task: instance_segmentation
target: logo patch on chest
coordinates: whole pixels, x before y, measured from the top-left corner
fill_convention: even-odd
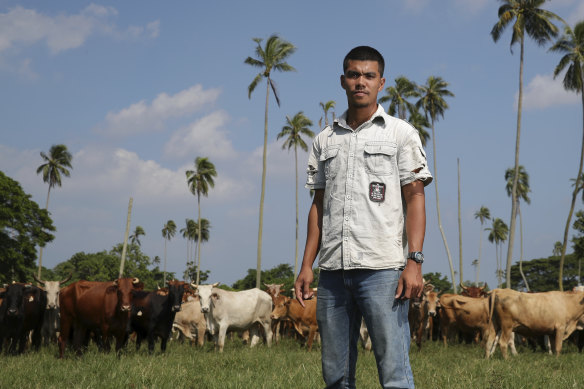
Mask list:
[[[369,186],[369,197],[371,201],[376,202],[383,202],[385,199],[386,186],[384,183],[376,182],[371,182]]]

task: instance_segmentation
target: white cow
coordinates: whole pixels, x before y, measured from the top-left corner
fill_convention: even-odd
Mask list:
[[[196,336],[198,346],[203,346],[204,344],[206,328],[206,321],[201,309],[200,301],[198,297],[189,296],[187,302],[182,303],[180,311],[176,313],[173,325],[173,328],[177,329],[187,338],[191,341],[194,341]]]
[[[37,278],[33,273],[33,278],[39,283],[46,292],[47,296],[47,304],[44,313],[43,325],[41,329],[41,334],[45,345],[48,345],[50,341],[56,342],[59,330],[60,330],[59,303],[59,296],[61,285],[69,281],[72,276],[71,272],[68,277],[60,281],[48,281]]]
[[[218,283],[211,285],[192,285],[200,299],[201,311],[205,316],[207,324],[207,330],[213,335],[216,347],[222,353],[224,346],[225,336],[228,330],[245,330],[249,329],[252,333],[251,347],[255,346],[259,340],[254,323],[258,323],[264,328],[267,346],[271,346],[272,335],[271,326],[272,299],[267,293],[257,288],[238,292],[233,292],[216,288]]]

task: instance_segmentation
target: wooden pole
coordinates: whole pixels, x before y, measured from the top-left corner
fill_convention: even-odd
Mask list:
[[[129,233],[131,217],[131,213],[133,201],[133,197],[130,197],[128,208],[127,219],[127,221],[125,233],[122,253],[120,267],[119,275],[118,278],[122,278],[123,275],[125,259],[126,255],[127,245]]]

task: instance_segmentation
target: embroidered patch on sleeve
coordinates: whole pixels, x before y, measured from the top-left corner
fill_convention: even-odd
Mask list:
[[[385,198],[386,186],[384,183],[376,182],[371,182],[369,186],[369,197],[371,201],[376,202],[383,202]]]

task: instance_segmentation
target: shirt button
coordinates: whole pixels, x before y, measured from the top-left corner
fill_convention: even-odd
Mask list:
[[[348,237],[345,237],[344,240],[347,241],[348,241]]]
[[[352,198],[350,197],[352,196],[348,195],[345,197],[349,200]]]
[[[349,221],[349,217],[347,215],[345,218],[346,221]]]

